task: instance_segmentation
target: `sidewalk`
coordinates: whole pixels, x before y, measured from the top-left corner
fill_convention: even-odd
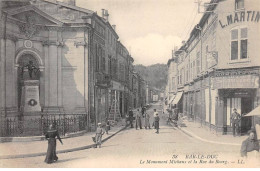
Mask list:
[[[0,143],[0,159],[21,158],[29,157],[40,156],[46,155],[47,150],[48,142],[47,140],[43,141],[21,142],[16,142]],[[69,138],[62,139],[63,143],[63,145],[62,146],[58,140],[57,141],[57,153],[63,153],[81,150],[91,148],[95,145],[92,139],[95,135],[95,132],[89,132],[79,137]],[[126,125],[124,121],[125,120],[123,120],[119,122],[113,127],[111,127],[111,129],[108,133],[108,135],[105,133],[102,138],[102,142],[103,142],[109,139],[121,131],[125,129],[126,129]]]
[[[233,137],[233,135],[222,135],[222,133],[218,133],[214,130],[210,130],[210,128],[206,126],[199,124],[201,123],[189,122],[188,120],[184,120],[183,123],[187,126],[185,127],[178,127],[180,130],[189,135],[197,139],[205,142],[217,144],[228,145],[241,146],[242,142],[248,137],[246,136],[240,136]]]

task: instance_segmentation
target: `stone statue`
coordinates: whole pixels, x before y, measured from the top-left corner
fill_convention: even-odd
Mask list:
[[[24,69],[25,68],[29,69],[28,70],[28,72],[31,80],[33,77],[33,72],[35,76],[39,71],[39,67],[38,69],[33,63],[33,61],[28,61],[30,62],[26,65],[22,67],[22,75],[23,77]]]

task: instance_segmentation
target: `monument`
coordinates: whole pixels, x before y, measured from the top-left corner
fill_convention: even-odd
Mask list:
[[[38,67],[34,65],[33,61],[30,60],[28,64],[22,67],[21,66],[22,71],[21,76],[26,80],[23,80],[22,94],[21,97],[21,104],[22,112],[25,113],[37,112],[41,112],[41,109],[39,97],[39,81],[37,78],[37,74],[39,74],[39,69]],[[24,72],[27,71],[29,72]]]
[[[22,90],[22,94],[23,110],[24,113],[33,112],[40,112],[41,110],[41,108],[39,98],[39,80],[27,80],[25,81],[24,82],[24,86]]]

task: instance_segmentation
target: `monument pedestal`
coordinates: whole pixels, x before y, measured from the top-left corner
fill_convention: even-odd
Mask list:
[[[24,81],[24,86],[22,90],[22,100],[23,112],[24,114],[29,113],[36,112],[41,112],[41,108],[39,98],[39,80],[26,80],[28,81]]]

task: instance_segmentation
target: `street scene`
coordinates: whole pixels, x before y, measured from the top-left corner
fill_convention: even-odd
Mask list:
[[[236,145],[243,139],[228,141],[230,143],[222,144],[228,138],[219,136],[219,140],[215,140],[211,137],[209,138],[215,143],[202,141],[193,137],[193,135],[198,136],[195,132],[190,135],[173,126],[167,124],[167,117],[162,112],[162,108],[160,104],[155,104],[147,111],[151,116],[153,113],[153,108],[158,109],[161,118],[159,134],[155,134],[156,130],[154,128],[142,129],[138,128],[138,130],[128,127],[120,132],[118,134],[102,144],[102,148],[93,148],[85,150],[73,151],[66,153],[58,154],[59,159],[54,165],[49,165],[43,162],[45,156],[40,156],[11,159],[2,159],[1,162],[2,167],[30,167],[113,167],[178,167],[211,167],[209,163],[210,160],[214,161],[216,167],[245,167],[245,163],[250,163],[252,167],[259,167],[259,159],[257,163],[253,163],[240,157],[240,146]],[[87,145],[89,137],[90,136],[84,135],[79,144]],[[205,136],[212,136],[210,132],[205,132],[203,136],[207,139]],[[28,148],[34,148],[34,144],[26,143]],[[46,147],[46,142],[41,142],[39,145]],[[65,139],[62,141],[66,144],[71,139]],[[57,151],[63,146],[58,144]],[[192,165],[187,164],[192,159]],[[76,145],[71,144],[71,148]],[[193,163],[194,160],[199,163]]]
[[[254,0],[92,0],[0,0],[0,168],[7,168],[256,168],[260,167],[260,56],[258,52],[260,44],[259,22],[260,18],[260,0]]]

